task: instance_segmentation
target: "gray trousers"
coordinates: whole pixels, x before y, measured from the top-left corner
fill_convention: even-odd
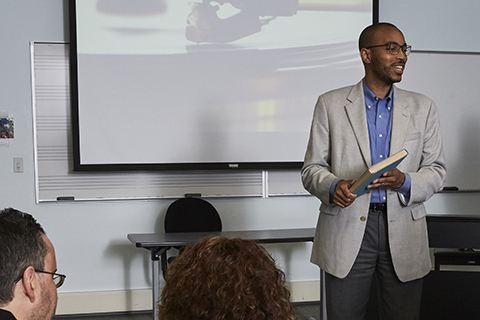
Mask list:
[[[386,320],[419,320],[423,279],[402,283],[396,275],[393,266],[389,249],[386,213],[370,211],[368,217],[366,230],[359,254],[349,274],[342,280],[327,273],[325,281],[326,289],[327,320],[361,320],[365,318],[373,277],[375,277],[378,285],[378,293],[379,319]]]

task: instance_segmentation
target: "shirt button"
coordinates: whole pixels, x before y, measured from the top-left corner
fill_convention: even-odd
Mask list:
[[[372,106],[368,105],[368,109],[371,109],[371,107]]]
[[[380,139],[382,137],[384,136],[381,134],[379,134]]]
[[[383,197],[383,200],[386,200],[386,197]]]
[[[382,159],[383,157],[383,155],[381,155],[378,157]]]
[[[367,217],[364,216],[360,217],[360,220],[363,222],[367,221],[366,220],[366,218]]]
[[[382,115],[379,115],[379,118],[382,118]]]

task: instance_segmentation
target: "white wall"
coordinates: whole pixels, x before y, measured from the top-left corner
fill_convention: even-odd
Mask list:
[[[107,292],[147,289],[151,287],[150,259],[148,251],[135,248],[126,238],[127,233],[139,233],[159,231],[163,228],[163,214],[172,200],[94,202],[45,204],[35,204],[32,111],[29,41],[68,41],[67,9],[65,0],[17,0],[13,1],[2,1],[0,5],[0,30],[2,43],[0,54],[1,85],[0,90],[0,111],[13,113],[15,120],[15,138],[8,147],[0,147],[0,175],[2,183],[0,191],[0,208],[13,207],[33,214],[44,227],[56,248],[57,254],[58,272],[67,274],[67,278],[63,287],[59,289],[60,296],[59,307],[66,313],[79,311],[62,306],[62,295],[66,297],[76,293]],[[315,227],[319,202],[314,197],[286,197],[278,198],[215,199],[211,201],[221,213],[225,230],[264,229],[306,227]],[[318,281],[319,275],[318,268],[309,263],[311,244],[285,244],[267,246],[287,274],[288,281],[295,283]],[[480,198],[477,193],[439,194],[426,204],[430,213],[452,213],[477,214],[480,210]],[[24,161],[24,173],[13,173],[13,157],[21,157]]]

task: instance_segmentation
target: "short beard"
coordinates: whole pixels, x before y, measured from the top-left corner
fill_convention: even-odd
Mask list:
[[[48,293],[48,290],[45,290],[45,284],[41,283],[42,288],[43,288],[41,296],[41,302],[36,309],[32,310],[27,320],[52,320],[55,314],[57,305],[56,292],[55,293],[55,297]]]

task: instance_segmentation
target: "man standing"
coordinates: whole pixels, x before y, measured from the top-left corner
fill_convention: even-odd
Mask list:
[[[315,107],[309,142],[302,171],[302,180],[305,188],[321,200],[320,214],[312,254],[312,261],[326,272],[326,299],[328,320],[359,320],[364,318],[372,281],[375,275],[379,286],[379,310],[381,319],[418,319],[421,299],[422,279],[431,269],[424,202],[443,186],[446,173],[439,119],[435,103],[424,95],[399,89],[392,84],[401,81],[411,47],[407,45],[401,31],[392,24],[382,23],[367,27],[360,35],[359,48],[365,71],[365,77],[356,85],[331,91],[320,96]],[[370,166],[401,150],[405,149],[410,153],[397,168],[384,174],[369,185],[370,192],[358,197],[348,190],[359,176]]]
[[[8,208],[0,212],[0,320],[49,320],[53,318],[57,302],[57,288],[63,284],[66,275],[56,274],[56,260],[54,248],[43,229],[32,216],[14,209]]]

